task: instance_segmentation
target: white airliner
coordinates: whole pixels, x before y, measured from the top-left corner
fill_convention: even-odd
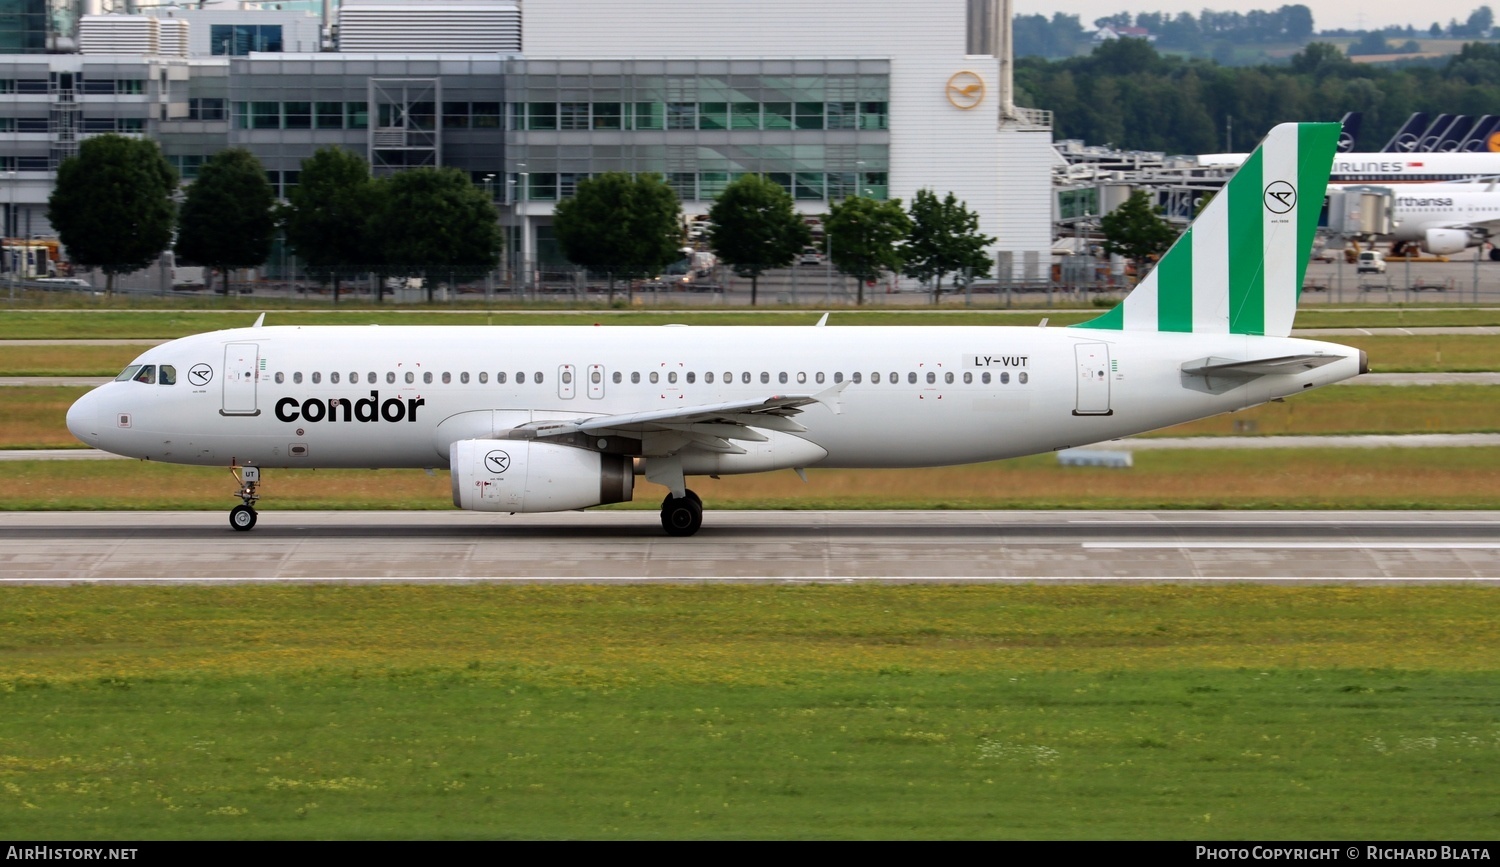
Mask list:
[[[1395,245],[1418,244],[1422,250],[1435,255],[1450,255],[1484,243],[1500,229],[1500,191],[1492,184],[1435,184],[1400,187],[1393,191],[1391,213],[1393,230],[1390,236]],[[1492,259],[1500,251],[1491,251]]]
[[[214,332],[172,341],[143,353],[114,380],[82,397],[68,412],[68,428],[87,444],[140,459],[230,468],[243,475],[229,524],[239,531],[253,527],[262,468],[448,468],[457,507],[509,513],[571,510],[631,500],[637,473],[670,489],[660,512],[666,533],[683,537],[699,530],[703,507],[686,478],[813,467],[886,468],[962,464],[1037,453],[1108,440],[1275,400],[1366,372],[1365,356],[1359,349],[1289,337],[1339,130],[1338,124],[1279,125],[1150,274],[1120,305],[1098,319],[1074,327],[258,327]]]
[[[1338,153],[1331,163],[1331,180],[1338,184],[1395,184],[1463,182],[1478,178],[1500,177],[1500,153],[1490,152],[1425,153]],[[1204,167],[1237,167],[1244,161],[1246,154],[1198,154],[1197,163]]]

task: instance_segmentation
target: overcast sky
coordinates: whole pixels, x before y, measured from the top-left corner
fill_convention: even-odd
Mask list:
[[[1435,21],[1445,27],[1452,18],[1462,22],[1476,9],[1483,5],[1500,8],[1500,3],[1489,4],[1475,0],[1428,0],[1419,4],[1405,0],[1300,0],[1313,11],[1315,29],[1375,29],[1394,24],[1404,26],[1408,24],[1424,31]],[[1120,12],[1168,12],[1174,14],[1185,11],[1198,15],[1204,8],[1221,11],[1275,10],[1291,0],[1147,0],[1014,0],[1016,14],[1043,14],[1049,17],[1055,12],[1078,15],[1085,27],[1091,27],[1093,20]]]

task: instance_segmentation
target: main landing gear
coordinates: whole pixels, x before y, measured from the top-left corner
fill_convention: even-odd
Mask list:
[[[695,492],[685,489],[685,496],[679,498],[669,494],[663,502],[661,509],[661,520],[663,528],[669,536],[680,537],[690,536],[698,531],[702,523],[703,504],[701,499]]]
[[[255,526],[258,515],[253,504],[259,499],[258,490],[260,482],[260,472],[258,467],[249,466],[243,467],[231,466],[230,470],[239,485],[239,489],[235,495],[242,499],[242,504],[233,508],[229,514],[229,524],[235,531],[248,531]]]

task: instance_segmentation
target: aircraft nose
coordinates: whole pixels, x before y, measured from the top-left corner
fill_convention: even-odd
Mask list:
[[[100,437],[99,411],[100,401],[96,391],[90,391],[73,403],[67,412],[66,423],[69,430],[76,438],[85,443],[97,447]]]

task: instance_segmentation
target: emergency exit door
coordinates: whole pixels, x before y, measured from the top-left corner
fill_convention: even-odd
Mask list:
[[[1074,415],[1111,415],[1110,396],[1110,360],[1108,344],[1100,342],[1077,343],[1075,350],[1077,373],[1077,388]]]

